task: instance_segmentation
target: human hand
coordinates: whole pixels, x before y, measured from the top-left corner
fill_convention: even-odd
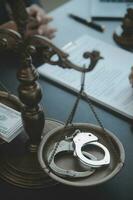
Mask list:
[[[27,8],[27,13],[28,11],[29,16],[31,19],[27,26],[27,31],[26,35],[29,36],[34,34],[38,34],[48,37],[50,39],[52,39],[55,35],[56,29],[52,27],[49,26],[49,21],[50,23],[53,19],[52,17],[46,14],[44,10],[35,4],[31,5],[31,6]],[[33,19],[35,20],[32,20]]]
[[[0,24],[0,29],[11,29],[17,31],[17,27],[15,22],[11,20],[11,21],[5,23],[1,25]]]

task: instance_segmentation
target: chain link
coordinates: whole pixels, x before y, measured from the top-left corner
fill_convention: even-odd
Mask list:
[[[82,94],[85,99],[87,102],[89,106],[97,121],[100,127],[105,131],[104,125],[102,123],[95,110],[91,102],[91,100],[90,100],[85,92],[82,93]]]

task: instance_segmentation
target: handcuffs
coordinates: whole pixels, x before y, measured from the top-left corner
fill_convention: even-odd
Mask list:
[[[49,165],[49,166],[54,173],[62,177],[71,178],[77,178],[86,177],[92,175],[95,171],[96,169],[104,166],[109,165],[110,161],[110,154],[107,148],[102,144],[98,142],[98,138],[93,134],[88,132],[81,132],[80,130],[76,130],[72,136],[70,137],[66,137],[65,140],[61,140],[59,143],[58,147]],[[60,153],[73,153],[74,156],[77,157],[81,164],[88,168],[86,169],[88,170],[80,171],[70,170],[64,169],[56,165],[55,159],[58,154],[62,154]],[[97,147],[101,149],[104,153],[104,157],[100,160],[97,159],[96,156],[95,156],[88,152],[84,151],[82,151],[82,148],[90,145],[92,145]],[[52,151],[47,158],[50,159],[52,154]]]
[[[89,168],[89,170],[83,171],[68,170],[61,168],[60,167],[56,165],[55,160],[56,156],[60,153],[73,153],[74,151],[73,142],[62,140],[59,144],[58,148],[54,156],[54,157],[50,163],[49,166],[56,174],[63,177],[67,177],[76,178],[85,177],[91,175],[93,172],[94,174],[95,169]],[[90,158],[91,159],[96,160],[96,157],[89,153],[85,152],[83,152],[85,156]],[[49,155],[49,159],[50,159],[52,152]],[[56,146],[56,143],[55,144]]]
[[[108,150],[105,146],[98,142],[97,143],[98,139],[95,135],[94,135],[91,133],[82,132],[78,132],[76,136],[73,138],[73,142],[75,146],[74,155],[77,156],[80,161],[84,164],[90,167],[94,168],[98,168],[109,164],[110,162],[110,154]],[[103,150],[104,154],[104,158],[100,160],[93,160],[85,157],[82,152],[82,148],[87,145],[88,147],[88,145],[92,145],[96,146],[101,149]]]

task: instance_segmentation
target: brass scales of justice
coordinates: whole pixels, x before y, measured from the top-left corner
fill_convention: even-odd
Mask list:
[[[21,112],[24,130],[28,136],[29,139],[24,143],[22,143],[23,149],[20,154],[14,152],[12,153],[5,151],[0,157],[0,178],[10,183],[19,187],[32,189],[43,188],[60,182],[72,186],[88,186],[100,184],[108,180],[117,174],[123,166],[125,155],[123,147],[121,143],[115,135],[106,129],[103,126],[84,91],[85,73],[89,72],[94,69],[97,63],[101,57],[99,51],[85,52],[83,57],[91,60],[88,67],[82,66],[84,67],[77,66],[68,59],[68,54],[63,52],[50,41],[44,37],[39,35],[34,35],[28,38],[25,37],[25,31],[29,18],[23,0],[10,0],[7,1],[11,8],[13,14],[14,20],[17,24],[18,32],[11,30],[0,30],[0,49],[3,50],[10,49],[19,54],[21,61],[21,65],[18,70],[17,74],[17,78],[20,82],[18,89],[18,97],[12,94],[0,91],[0,101],[5,104]],[[32,58],[38,50],[42,52],[44,62],[64,68],[72,68],[82,73],[82,77],[81,88],[69,117],[65,124],[52,119],[45,119],[44,113],[39,103],[41,100],[42,95],[40,87],[37,81],[38,75],[35,68],[32,63]],[[99,126],[87,123],[72,123],[80,97],[83,96],[90,106],[99,124]],[[54,55],[58,55],[58,60],[54,61],[52,59]]]
[[[113,35],[114,41],[121,47],[129,51],[133,52],[133,8],[128,8],[126,13],[124,17],[123,18],[121,26],[119,26],[116,30]]]

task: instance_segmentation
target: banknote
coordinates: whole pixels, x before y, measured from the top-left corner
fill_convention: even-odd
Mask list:
[[[4,140],[8,142],[9,142],[17,136],[22,130],[22,124],[21,113],[8,106],[1,103],[0,104],[0,137]]]

